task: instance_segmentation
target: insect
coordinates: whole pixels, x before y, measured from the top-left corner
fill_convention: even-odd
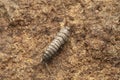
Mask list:
[[[57,53],[57,52],[62,45],[67,41],[70,34],[70,27],[65,27],[61,28],[61,29],[58,33],[54,39],[46,49],[44,52],[44,54],[43,54],[41,59],[41,63],[46,63],[50,60],[51,60],[52,57],[58,54]]]

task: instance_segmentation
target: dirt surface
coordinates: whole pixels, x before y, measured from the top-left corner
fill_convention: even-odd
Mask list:
[[[120,0],[0,0],[0,80],[120,80]],[[66,26],[71,27],[71,34],[68,41],[61,49],[58,56],[54,57],[48,65],[49,70],[50,69],[51,74],[49,74],[45,67],[39,64],[41,57],[42,53],[53,39],[56,34],[60,29],[60,28]]]

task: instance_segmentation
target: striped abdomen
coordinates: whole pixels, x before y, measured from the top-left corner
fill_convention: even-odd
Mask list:
[[[41,62],[44,63],[42,62],[46,62],[49,61],[56,53],[57,55],[57,52],[62,45],[66,42],[70,34],[69,32],[70,28],[68,27],[63,27],[54,39],[47,48],[44,52],[44,54],[42,56]]]

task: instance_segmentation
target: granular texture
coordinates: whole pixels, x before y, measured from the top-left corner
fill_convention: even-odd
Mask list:
[[[120,78],[120,0],[0,0],[0,80],[119,80]],[[71,26],[71,34],[67,43],[62,48],[59,52],[59,56],[56,56],[48,65],[51,72],[50,75],[45,68],[39,64],[41,57],[42,53],[49,44],[52,41],[56,34],[63,26]]]

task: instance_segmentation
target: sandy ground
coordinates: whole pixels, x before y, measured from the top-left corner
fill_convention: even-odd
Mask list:
[[[120,0],[0,0],[0,80],[120,80]],[[71,27],[71,34],[68,41],[62,47],[60,51],[58,51],[59,55],[53,58],[51,62],[47,65],[50,70],[51,74],[49,74],[45,67],[39,64],[41,57],[42,53],[53,39],[56,34],[60,29],[60,28],[66,26]]]

